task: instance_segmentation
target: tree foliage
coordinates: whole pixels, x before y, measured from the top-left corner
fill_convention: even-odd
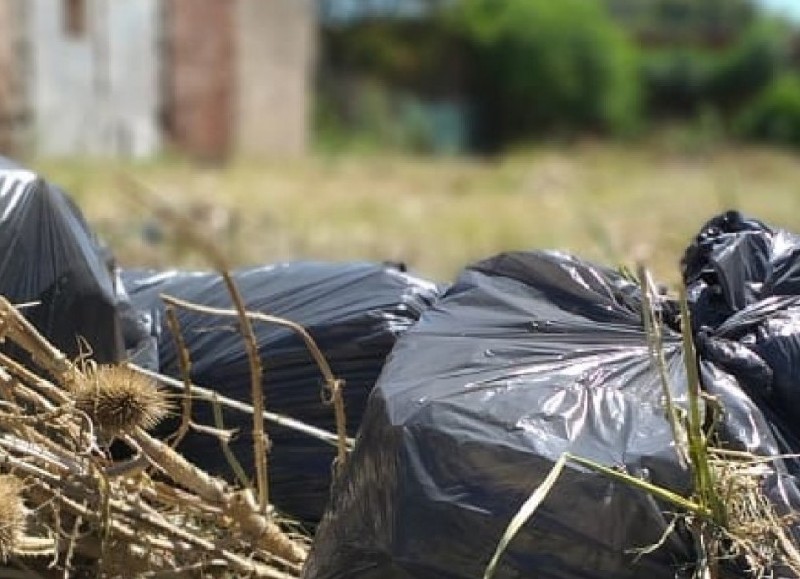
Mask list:
[[[638,123],[639,95],[635,52],[631,43],[599,3],[582,0],[462,0],[451,16],[455,29],[467,39],[475,65],[474,86],[491,136],[502,141],[555,131],[559,132],[586,129],[615,133],[627,132]]]

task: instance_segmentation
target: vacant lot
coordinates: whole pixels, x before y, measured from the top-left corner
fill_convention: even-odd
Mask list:
[[[170,242],[152,221],[148,208],[131,202],[118,182],[119,173],[133,174],[192,215],[199,229],[215,237],[237,265],[309,258],[347,260],[356,259],[405,261],[414,272],[445,281],[470,261],[507,249],[544,248],[561,249],[610,264],[646,261],[662,280],[676,280],[680,253],[703,222],[722,209],[736,208],[774,224],[800,230],[800,156],[787,152],[759,148],[705,147],[692,152],[656,143],[631,146],[588,143],[570,147],[548,146],[508,155],[496,160],[414,158],[398,156],[354,156],[316,157],[302,161],[264,163],[242,161],[223,167],[204,167],[174,160],[137,165],[79,161],[34,163],[46,176],[71,191],[95,228],[105,237],[124,265],[201,265],[204,261],[180,243]]]

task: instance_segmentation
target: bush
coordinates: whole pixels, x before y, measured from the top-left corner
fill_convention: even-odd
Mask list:
[[[715,71],[720,68],[719,57],[701,50],[681,47],[673,49],[649,50],[642,56],[642,81],[648,115],[693,116],[697,114],[704,104],[713,104],[713,99],[709,98],[709,88],[715,75]]]
[[[787,73],[776,79],[763,90],[741,113],[737,120],[736,126],[738,134],[743,137],[785,145],[800,146],[800,75]]]
[[[642,58],[642,79],[648,116],[666,115],[673,116],[694,116],[704,108],[713,107],[729,116],[750,100],[778,76],[790,69],[790,31],[786,26],[769,20],[760,19],[752,22],[746,29],[739,31],[735,42],[726,47],[681,45],[646,50]]]
[[[470,99],[465,88],[466,66],[459,40],[444,20],[435,13],[420,19],[369,19],[344,26],[323,29],[321,37],[323,59],[318,78],[317,114],[315,119],[318,145],[323,150],[353,149],[371,152],[382,149],[449,154],[470,148],[469,105]]]
[[[633,46],[599,3],[575,0],[464,0],[455,6],[452,21],[471,49],[475,64],[475,90],[489,138],[497,142],[555,131],[561,132],[591,129],[618,134],[631,130],[639,122],[639,86]]]
[[[728,109],[739,106],[748,101],[790,68],[790,46],[791,32],[785,23],[762,19],[754,22],[725,57],[714,72],[709,88],[709,100],[722,107]]]

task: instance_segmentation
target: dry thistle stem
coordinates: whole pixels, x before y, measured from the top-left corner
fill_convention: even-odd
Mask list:
[[[0,560],[5,561],[19,544],[24,530],[25,522],[25,510],[22,499],[22,481],[13,475],[0,475]]]
[[[227,506],[227,514],[232,517],[246,534],[253,539],[256,545],[292,563],[301,563],[306,560],[307,552],[303,546],[289,538],[271,518],[263,516],[259,511],[253,495],[249,489],[244,490],[231,494]]]
[[[35,558],[31,568],[49,577],[57,571],[68,577],[82,572],[126,576],[180,576],[199,573],[220,576],[254,576],[278,579],[297,579],[307,546],[291,537],[269,515],[261,512],[252,496],[241,502],[222,480],[215,479],[145,432],[167,412],[166,395],[159,391],[153,379],[125,366],[99,366],[84,357],[73,363],[43,339],[33,336],[33,327],[20,321],[18,312],[6,309],[0,296],[0,325],[6,323],[7,339],[33,355],[38,364],[30,369],[0,353],[0,386],[2,390],[0,432],[4,469],[24,474],[24,482],[11,476],[0,476],[0,560],[13,557],[18,565],[21,558]],[[106,457],[95,451],[98,432],[105,438],[122,437],[140,456],[132,461],[109,464]],[[137,470],[150,463],[173,481],[154,484]],[[36,509],[35,533],[26,536],[27,504]],[[41,369],[55,376],[55,384],[41,376]]]
[[[89,415],[104,435],[112,437],[133,432],[138,428],[146,430],[155,426],[164,416],[168,409],[166,397],[155,382],[123,366],[104,365],[86,369],[85,379],[76,384],[74,395],[77,407]]]

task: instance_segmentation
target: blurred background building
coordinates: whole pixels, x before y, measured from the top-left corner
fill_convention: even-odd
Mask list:
[[[418,153],[496,152],[531,140],[573,138],[577,136],[629,137],[677,120],[728,137],[800,143],[800,75],[797,26],[800,2],[787,0],[359,0],[0,0],[0,150],[44,156],[92,156],[149,157],[168,150],[200,159],[224,159],[234,156],[299,156],[310,150],[390,149]]]
[[[307,149],[310,93],[314,63],[316,9],[310,0],[0,0],[0,145],[4,151],[20,150],[46,156],[98,155],[150,157],[169,147],[202,159],[222,159],[233,153],[244,155],[300,155]]]

